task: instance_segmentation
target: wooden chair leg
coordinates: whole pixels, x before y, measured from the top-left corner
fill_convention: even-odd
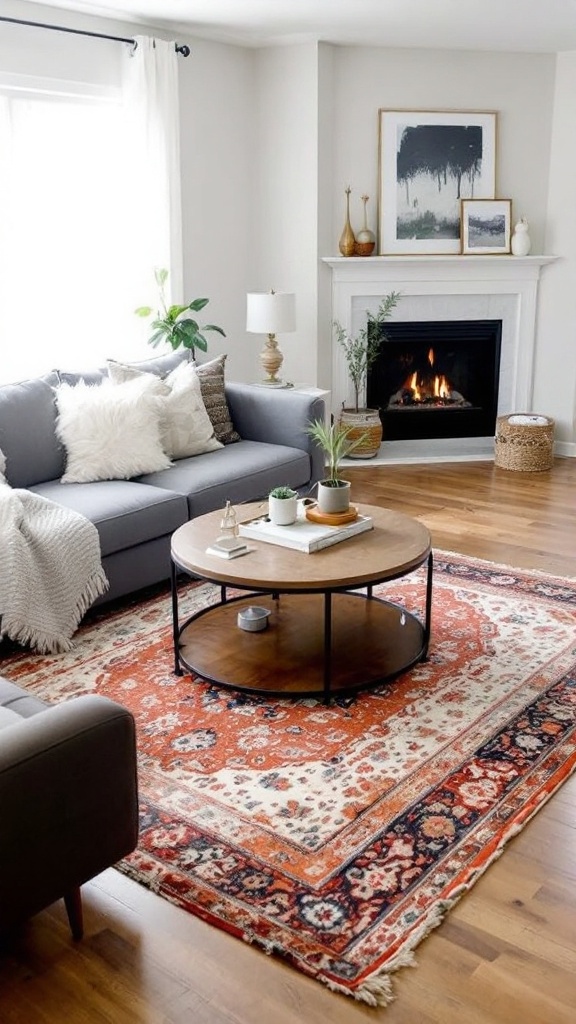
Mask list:
[[[81,890],[79,886],[64,895],[64,900],[72,935],[74,940],[79,941],[83,936],[83,916]]]

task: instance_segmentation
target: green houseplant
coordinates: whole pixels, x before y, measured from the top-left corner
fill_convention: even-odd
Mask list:
[[[349,506],[350,482],[342,479],[340,473],[340,464],[342,459],[348,456],[365,441],[363,433],[352,438],[352,428],[339,422],[326,423],[322,420],[314,420],[305,431],[325,453],[328,472],[326,478],[318,483],[318,504],[321,511],[330,514],[348,511]]]
[[[154,316],[151,326],[153,332],[147,341],[154,347],[163,342],[168,342],[174,351],[181,346],[190,350],[193,356],[196,348],[206,353],[208,344],[203,332],[214,331],[225,337],[225,331],[220,327],[213,324],[200,325],[196,319],[185,315],[188,311],[199,312],[208,304],[209,298],[196,298],[186,305],[176,304],[166,305],[165,287],[169,272],[165,269],[157,269],[154,274],[159,293],[159,309],[155,310],[149,306],[138,307],[135,311],[136,315],[145,318]]]
[[[377,454],[382,437],[382,426],[378,409],[372,409],[360,405],[361,396],[366,396],[369,371],[378,356],[382,344],[385,339],[381,326],[390,316],[396,306],[400,296],[400,292],[392,291],[381,300],[376,315],[366,311],[366,322],[354,337],[347,333],[338,321],[333,322],[335,338],[343,352],[354,394],[354,404],[352,408],[343,407],[340,420],[352,428],[352,438],[363,435],[364,442],[356,447],[353,458],[370,458]]]

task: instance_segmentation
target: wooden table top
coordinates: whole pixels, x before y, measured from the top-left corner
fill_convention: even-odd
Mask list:
[[[363,504],[358,506],[360,514],[373,518],[373,529],[311,554],[269,543],[245,539],[250,549],[246,555],[228,560],[207,553],[206,549],[219,535],[223,511],[219,510],[196,518],[177,529],[173,535],[171,545],[172,557],[177,566],[193,575],[214,582],[247,589],[324,591],[328,589],[359,587],[403,575],[423,564],[431,551],[431,538],[428,529],[418,521],[402,513],[375,506]],[[238,522],[247,521],[261,514],[266,507],[264,502],[236,507]]]

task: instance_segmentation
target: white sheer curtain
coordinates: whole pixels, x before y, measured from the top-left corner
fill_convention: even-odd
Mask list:
[[[173,294],[180,299],[182,266],[180,212],[177,57],[173,44],[142,38],[132,57],[127,50],[123,59],[126,73],[121,91],[67,87],[67,83],[47,81],[28,89],[0,86],[0,383],[18,380],[58,367],[79,369],[102,364],[106,358],[145,358],[152,353],[147,344],[148,324],[133,314],[137,306],[156,303],[155,267],[167,267]]]
[[[135,36],[135,49],[126,56],[124,64],[124,98],[129,111],[133,147],[139,155],[134,196],[137,205],[135,228],[139,233],[141,250],[148,264],[149,279],[153,280],[153,269],[161,267],[168,269],[167,295],[174,301],[181,301],[183,289],[179,115],[178,59],[174,43],[145,36]]]

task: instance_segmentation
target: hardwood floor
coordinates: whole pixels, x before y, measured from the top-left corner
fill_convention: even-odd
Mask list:
[[[0,953],[0,1024],[235,1024],[357,1024],[367,1020],[398,1024],[572,1024],[576,1019],[576,776],[572,776],[516,838],[442,923],[416,950],[418,967],[397,973],[395,1001],[387,1008],[373,1009],[333,993],[282,963],[179,910],[111,869],[84,887],[85,938],[78,944],[70,938],[63,903],[35,917],[5,943]],[[557,458],[551,472],[525,475],[495,468],[491,462],[447,465],[376,467],[360,464],[349,472],[355,499],[398,509],[418,517],[430,527],[435,548],[459,551],[493,561],[576,577],[576,460]]]

